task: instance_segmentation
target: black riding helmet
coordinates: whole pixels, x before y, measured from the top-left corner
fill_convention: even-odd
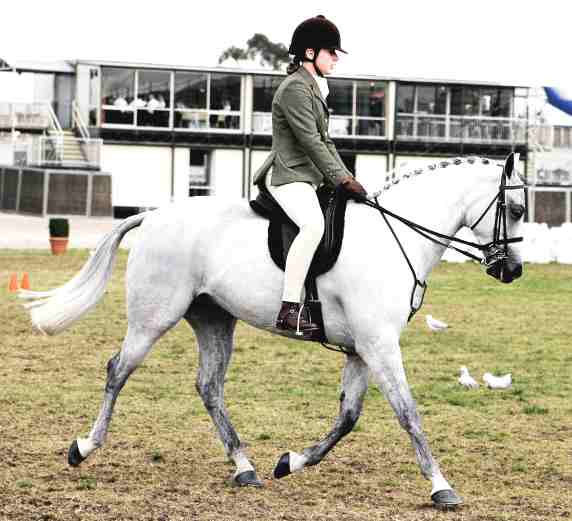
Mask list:
[[[339,30],[334,23],[327,19],[322,15],[307,19],[298,25],[293,34],[288,53],[301,61],[313,61],[317,74],[322,75],[316,66],[315,61],[320,49],[333,49],[347,54],[347,52],[341,48],[341,39]],[[314,49],[314,60],[306,60],[305,53],[305,49]]]
[[[306,49],[333,49],[347,54],[347,52],[341,48],[341,43],[340,32],[334,23],[328,20],[323,15],[319,15],[308,19],[299,24],[293,34],[289,50],[289,54],[297,56],[303,56]]]

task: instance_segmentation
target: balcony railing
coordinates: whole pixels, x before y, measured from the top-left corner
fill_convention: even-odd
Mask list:
[[[102,127],[113,128],[133,128],[170,129],[179,130],[241,132],[240,111],[224,110],[190,109],[176,109],[172,111],[168,108],[151,109],[145,108],[124,107],[120,108],[105,104],[102,108]]]
[[[489,118],[469,116],[398,114],[396,122],[396,139],[407,140],[419,140],[488,143],[504,142],[517,143],[526,143],[526,120],[511,118]]]
[[[0,102],[0,129],[10,129],[14,128],[23,129],[46,129],[52,127],[51,105],[47,102],[28,103],[8,102]]]
[[[329,132],[331,136],[340,137],[385,137],[385,118],[375,117],[358,117],[331,115],[329,122]],[[254,112],[252,119],[252,129],[254,133],[263,134],[272,134],[272,117],[271,113],[259,112]]]

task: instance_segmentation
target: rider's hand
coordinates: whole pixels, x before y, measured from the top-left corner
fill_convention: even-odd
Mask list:
[[[363,186],[352,176],[346,176],[341,183],[346,191],[353,195],[356,195],[362,197],[367,197],[367,192]]]

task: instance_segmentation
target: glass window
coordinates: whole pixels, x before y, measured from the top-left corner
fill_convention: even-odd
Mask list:
[[[213,73],[211,76],[210,99],[210,106],[211,110],[240,111],[241,76],[237,75],[228,75]]]
[[[463,87],[450,87],[451,96],[451,100],[450,113],[453,115],[464,115],[463,106]]]
[[[102,111],[102,124],[111,124],[134,125],[134,112],[129,108],[129,104],[133,102],[135,91],[135,71],[131,69],[105,68],[102,71],[101,93],[103,110]]]
[[[189,128],[206,129],[208,125],[207,120],[207,74],[198,72],[175,72],[174,101],[175,108],[174,119],[174,126],[177,128]]]
[[[418,86],[417,89],[417,108],[416,113],[425,114],[430,114],[434,113],[435,109],[435,91],[434,87],[426,86]]]
[[[214,74],[211,74],[210,95],[210,105],[211,113],[209,116],[209,128],[232,129],[236,129],[240,128],[240,115],[231,115],[230,112],[236,112],[240,111],[241,76],[237,75]]]
[[[410,85],[399,85],[397,91],[397,111],[403,113],[413,113],[414,109],[414,86]]]
[[[207,73],[183,72],[175,72],[175,108],[182,109],[206,109],[207,101]]]
[[[385,83],[381,82],[369,81],[367,82],[361,81],[357,83],[357,116],[376,117],[385,117]]]
[[[482,88],[480,97],[481,115],[487,117],[510,117],[511,109],[512,89],[490,88]]]
[[[332,79],[328,81],[329,91],[329,95],[327,99],[328,106],[332,115],[339,116],[344,115],[351,116],[353,109],[353,81],[351,80]]]
[[[137,93],[138,99],[134,101],[133,105],[137,108],[137,126],[162,127],[169,127],[170,88],[171,82],[171,73],[167,71],[147,70],[140,70],[138,73],[138,84]]]
[[[253,80],[253,112],[265,112],[270,113],[272,110],[272,101],[275,93],[278,87],[283,80],[283,77],[269,76],[255,76]]]
[[[468,116],[478,116],[480,107],[480,89],[471,87],[463,87],[463,115]]]
[[[120,69],[104,68],[102,72],[102,105],[114,105],[114,102],[120,97],[124,98],[128,103],[133,100],[135,88],[135,71],[128,69]]]

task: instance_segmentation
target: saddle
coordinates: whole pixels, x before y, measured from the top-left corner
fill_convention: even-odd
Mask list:
[[[308,312],[312,321],[320,326],[321,330],[312,340],[323,342],[327,341],[324,331],[323,321],[316,283],[316,278],[330,270],[335,264],[340,252],[344,234],[345,214],[348,200],[351,196],[341,185],[334,189],[327,186],[322,186],[316,190],[321,209],[324,215],[325,229],[324,234],[314,255],[305,282],[306,293],[305,308]],[[251,208],[259,215],[269,220],[268,233],[268,246],[270,255],[273,261],[281,270],[285,269],[286,259],[291,245],[300,229],[285,213],[269,191],[263,179],[258,185],[259,193],[256,199],[250,201]]]

